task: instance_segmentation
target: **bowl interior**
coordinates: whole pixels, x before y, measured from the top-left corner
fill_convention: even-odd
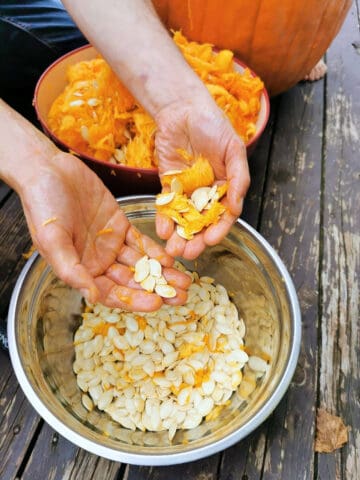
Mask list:
[[[196,270],[202,275],[209,275],[228,289],[246,325],[245,344],[255,352],[260,351],[267,352],[271,358],[269,371],[258,383],[252,395],[244,402],[235,391],[230,403],[215,420],[204,422],[192,430],[178,431],[170,445],[166,433],[131,431],[119,426],[105,413],[95,410],[88,412],[81,403],[81,392],[77,385],[72,368],[74,357],[73,335],[81,320],[82,300],[78,292],[60,282],[41,258],[36,255],[29,260],[14,292],[9,318],[12,359],[21,384],[29,399],[42,416],[63,435],[84,448],[112,459],[141,464],[168,464],[201,457],[226,447],[245,436],[267,417],[281,397],[275,392],[282,388],[283,393],[293,373],[284,375],[289,368],[290,356],[295,364],[297,357],[299,320],[296,299],[289,300],[292,295],[289,280],[284,280],[284,273],[251,229],[244,223],[238,222],[220,245],[207,249],[195,262],[185,262],[188,268]],[[130,198],[121,202],[122,207],[131,220],[145,233],[155,238],[153,198],[139,197],[137,202]],[[285,375],[287,384],[280,387]]]

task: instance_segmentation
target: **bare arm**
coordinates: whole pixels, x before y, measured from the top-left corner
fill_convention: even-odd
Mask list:
[[[169,104],[182,100],[189,100],[189,91],[193,97],[200,96],[209,97],[207,90],[195,73],[191,70],[159,19],[150,0],[64,0],[63,3],[79,27],[93,45],[102,53],[114,70],[141,103],[146,110],[155,118],[158,112]]]
[[[111,307],[121,307],[132,310],[155,310],[160,307],[162,300],[158,295],[146,292],[133,283],[133,275],[130,268],[145,252],[149,255],[161,258],[161,263],[166,267],[171,267],[173,260],[162,248],[149,238],[136,231],[119,207],[116,201],[100,180],[83,162],[69,154],[62,152],[46,137],[25,119],[0,100],[0,177],[18,192],[20,197],[33,242],[46,261],[52,266],[58,277],[75,288],[80,289],[85,297],[91,301],[99,301]],[[169,301],[173,303],[183,303],[186,298],[185,290],[189,283],[189,276],[168,268],[164,268],[164,275],[169,274],[175,278],[177,296]],[[106,235],[98,235],[103,230],[109,231]]]
[[[223,113],[217,106],[201,81],[187,64],[158,18],[149,0],[64,0],[65,5],[82,31],[107,60],[117,74],[154,119],[157,125],[157,132],[155,142],[159,163],[160,176],[166,170],[185,168],[176,151],[180,148],[184,149],[195,155],[202,154],[210,160],[217,180],[228,180],[229,187],[226,199],[229,211],[218,224],[195,236],[193,240],[187,242],[174,233],[174,223],[159,215],[157,217],[157,233],[162,238],[168,240],[166,249],[172,255],[178,255],[188,258],[196,258],[207,245],[213,245],[220,242],[230,229],[232,224],[241,213],[243,200],[250,182],[245,146]]]

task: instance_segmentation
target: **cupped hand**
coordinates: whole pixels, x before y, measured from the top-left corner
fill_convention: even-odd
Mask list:
[[[72,155],[59,152],[50,159],[48,165],[43,167],[20,193],[25,213],[34,244],[44,258],[53,268],[58,277],[71,286],[80,290],[90,302],[98,301],[110,307],[118,307],[134,311],[152,311],[158,309],[164,300],[154,293],[149,293],[144,290],[134,281],[132,266],[144,255],[158,259],[163,267],[163,273],[169,284],[175,287],[177,293],[176,297],[164,301],[171,304],[183,304],[187,298],[186,290],[191,281],[189,276],[172,268],[173,258],[158,244],[131,225],[113,197],[96,175],[78,159]]]
[[[213,168],[216,180],[226,180],[229,186],[227,194],[223,201],[228,208],[217,224],[210,226],[187,241],[179,236],[174,229],[174,222],[161,214],[157,214],[156,221],[157,234],[161,238],[167,240],[166,251],[173,256],[181,256],[188,259],[194,259],[204,250],[206,246],[218,244],[226,235],[241,212],[244,198],[250,182],[246,151],[246,147],[224,114],[208,94],[203,97],[188,103],[184,101],[168,105],[159,112],[156,118],[157,132],[155,141],[159,164],[160,177],[164,172],[171,170],[184,169],[188,167],[177,151],[181,148],[195,156],[201,154],[209,160]]]

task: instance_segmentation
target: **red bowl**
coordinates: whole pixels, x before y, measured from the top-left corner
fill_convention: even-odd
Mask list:
[[[157,168],[146,169],[130,167],[99,160],[79,152],[65,144],[50,130],[47,118],[51,105],[64,89],[67,82],[66,77],[67,67],[84,60],[89,60],[96,57],[97,51],[90,45],[85,45],[66,54],[58,59],[44,71],[37,83],[33,102],[38,119],[44,131],[62,150],[74,152],[81,159],[101,178],[104,183],[115,196],[134,194],[158,193],[161,188]],[[246,144],[248,155],[252,153],[268,121],[270,108],[268,93],[264,87],[261,97],[261,108],[256,126],[257,130],[253,138]],[[247,67],[236,59],[235,68],[241,72]]]

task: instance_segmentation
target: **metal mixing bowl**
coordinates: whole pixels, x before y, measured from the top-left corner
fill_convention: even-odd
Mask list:
[[[246,403],[235,392],[230,403],[215,420],[204,422],[194,429],[178,431],[170,445],[166,432],[134,432],[121,427],[110,419],[105,413],[95,410],[88,412],[81,403],[81,396],[72,367],[74,357],[73,334],[81,321],[82,301],[79,293],[60,282],[39,255],[34,254],[25,266],[15,286],[10,306],[8,324],[9,347],[13,366],[19,382],[31,404],[52,427],[73,443],[91,452],[113,460],[141,465],[166,465],[190,461],[204,457],[226,448],[245,437],[267,418],[282,398],[292,378],[298,358],[301,336],[301,320],[299,306],[294,286],[285,267],[273,249],[257,232],[240,219],[221,244],[207,249],[195,262],[184,262],[189,269],[195,269],[202,275],[209,275],[228,289],[247,327],[245,342],[250,349],[270,351],[271,357],[270,368]],[[140,196],[121,199],[119,203],[133,223],[148,235],[155,237],[154,222],[154,197]]]

